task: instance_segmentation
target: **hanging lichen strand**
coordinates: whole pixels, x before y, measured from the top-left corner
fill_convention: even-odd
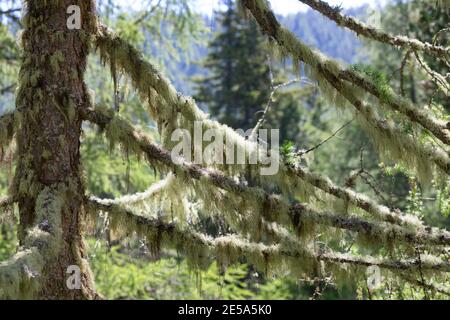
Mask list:
[[[370,80],[350,69],[346,70],[338,67],[337,63],[327,58],[321,56],[318,52],[315,58],[309,59],[319,62],[323,58],[325,66],[327,61],[331,67],[334,63],[334,68],[339,68],[338,75],[340,79],[348,81],[376,97],[383,103],[407,117],[412,121],[420,124],[431,132],[439,139],[446,144],[450,146],[450,134],[446,122],[436,119],[426,110],[419,109],[409,101],[396,94],[389,86],[385,86],[381,89]],[[341,15],[337,9],[333,9],[325,2],[318,0],[298,0],[305,3],[334,21],[340,25],[343,25],[358,33],[370,38],[397,46],[405,46],[420,51],[425,51],[444,60],[449,57],[449,50],[445,48],[421,42],[417,40],[399,36],[395,37],[378,31],[365,25],[354,19]],[[303,60],[303,58],[315,54],[306,48],[303,55],[299,49],[295,54],[287,47],[288,52],[281,51],[282,55],[289,55],[294,57],[294,63],[298,59]],[[282,28],[277,38],[267,29],[264,31],[278,41],[283,38],[283,34],[286,34],[286,40],[294,36]],[[269,6],[248,2],[242,6],[259,7],[265,11]],[[287,41],[300,48],[306,46],[297,40]],[[273,32],[281,27],[276,20],[274,20],[271,27],[277,27]],[[304,60],[305,63],[310,64],[308,60]],[[270,17],[270,12],[266,17]]]
[[[280,163],[280,172],[273,176],[255,177],[251,187],[241,177],[249,168],[241,165],[198,165],[185,161],[174,162],[170,152],[173,147],[170,135],[179,128],[193,132],[195,120],[204,122],[202,130],[216,129],[245,152],[247,158],[259,152],[256,143],[247,140],[229,128],[209,119],[197,106],[195,101],[178,93],[168,80],[136,50],[104,27],[98,28],[93,1],[81,0],[28,1],[24,5],[22,46],[24,52],[19,81],[16,112],[0,118],[0,148],[17,135],[18,161],[11,197],[0,199],[0,210],[18,202],[20,215],[20,250],[12,258],[0,264],[0,298],[27,298],[37,296],[48,299],[91,299],[96,297],[82,239],[82,218],[95,219],[99,212],[107,214],[112,232],[124,236],[136,233],[147,240],[150,248],[156,252],[164,248],[172,248],[184,254],[192,268],[203,269],[215,258],[222,267],[245,260],[253,264],[257,270],[270,274],[332,274],[356,277],[363,274],[364,267],[379,266],[403,278],[416,271],[437,279],[450,271],[450,265],[442,250],[450,245],[450,232],[428,227],[415,217],[393,212],[362,195],[335,185],[327,178],[310,172],[301,166]],[[425,114],[410,110],[413,106],[390,94],[386,96],[368,80],[354,72],[343,70],[337,64],[306,47],[287,31],[281,28],[264,1],[241,1],[254,15],[264,32],[276,40],[283,56],[290,56],[305,63],[327,97],[339,107],[354,108],[358,118],[385,155],[404,162],[424,180],[431,177],[431,162],[447,174],[450,169],[448,155],[417,143],[383,118],[363,102],[366,90],[384,103],[430,131],[445,143],[447,132],[442,136],[442,123]],[[147,160],[156,171],[167,174],[166,178],[142,193],[111,200],[102,200],[84,195],[79,153],[81,123],[85,120],[97,125],[103,130],[113,149],[118,143],[127,151]],[[84,82],[86,59],[93,33],[102,59],[109,64],[115,84],[120,72],[128,75],[144,101],[148,103],[150,113],[157,123],[165,149],[155,144],[150,137],[124,120],[111,109],[103,107],[92,109]],[[215,238],[193,231],[199,204],[203,215],[220,215],[236,234]],[[364,255],[351,255],[332,251],[328,247],[351,235],[364,251]],[[74,4],[81,8],[83,23],[82,29],[69,31],[66,27],[66,8]],[[70,264],[81,268],[81,290],[67,290],[65,274]],[[416,246],[420,246],[424,253],[417,255]]]
[[[418,227],[414,228],[402,227],[382,222],[370,222],[359,218],[316,211],[310,206],[299,204],[290,204],[279,195],[269,194],[262,189],[248,186],[216,170],[208,169],[186,162],[178,164],[173,162],[170,153],[151,143],[144,133],[127,126],[127,130],[117,130],[115,136],[119,143],[131,144],[139,148],[139,154],[144,155],[149,163],[160,172],[172,172],[186,182],[196,180],[201,182],[195,186],[203,189],[202,193],[205,195],[209,194],[214,197],[211,188],[219,188],[228,192],[226,196],[232,201],[229,209],[222,206],[221,209],[226,212],[235,209],[245,218],[245,214],[249,214],[248,221],[258,221],[262,218],[288,226],[292,225],[301,233],[308,235],[315,229],[304,227],[319,225],[352,231],[360,234],[362,238],[374,242],[394,245],[399,244],[418,243],[434,245],[450,245],[450,233],[442,230]],[[123,122],[118,118],[114,116],[112,112],[88,110],[84,115],[85,119],[98,125],[102,128],[106,128],[111,123]],[[213,198],[206,202],[215,202],[218,200]],[[117,128],[124,128],[126,125],[118,125]]]
[[[101,199],[92,197],[92,200],[106,206],[113,205],[120,206],[125,209],[130,210],[146,212],[148,217],[157,218],[170,218],[172,220],[177,221],[180,225],[184,225],[188,223],[197,222],[197,212],[188,200],[189,188],[173,175],[169,174],[166,178],[152,185],[144,192],[131,195],[123,196],[117,199]]]
[[[146,92],[152,91],[152,97],[153,104],[150,105],[152,112],[156,117],[157,122],[165,124],[170,122],[161,120],[161,116],[165,113],[171,114],[174,110],[173,105],[168,105],[165,100],[172,101],[176,96],[182,102],[179,108],[181,114],[184,109],[186,114],[191,115],[195,114],[199,115],[193,119],[196,120],[207,119],[198,109],[193,101],[180,95],[176,91],[164,77],[156,71],[154,67],[144,60],[142,56],[133,48],[103,28],[102,34],[97,41],[105,59],[112,55],[115,61],[125,73],[130,75],[139,91],[147,98]],[[413,217],[402,217],[389,211],[387,208],[373,204],[363,196],[355,194],[351,191],[338,188],[333,186],[327,179],[297,168],[293,173],[300,171],[297,175],[305,178],[311,184],[342,199],[347,202],[368,211],[373,215],[387,221],[396,221],[401,224],[421,224]],[[291,168],[287,169],[283,167],[278,177],[277,181],[281,181],[281,187],[284,190],[292,190],[297,185],[307,197],[315,192],[306,184],[300,184],[292,178]],[[152,86],[152,88],[157,88],[165,99],[162,98],[156,90],[148,89],[147,86]],[[222,128],[217,124],[209,120],[207,124],[211,124],[218,128]],[[239,219],[239,224],[242,228],[243,221]],[[181,123],[180,125],[186,127],[186,124]],[[161,113],[156,107],[160,107]],[[207,203],[214,203],[212,200]],[[123,59],[118,59],[121,55]],[[107,53],[111,51],[111,55]],[[173,110],[169,112],[166,110]]]
[[[141,95],[144,101],[148,102],[151,115],[157,121],[166,146],[170,148],[170,133],[176,128],[192,130],[193,121],[202,121],[205,129],[216,129],[231,137],[236,144],[243,150],[256,150],[255,146],[229,128],[209,119],[196,105],[192,99],[183,96],[177,92],[166,78],[135,49],[103,26],[97,38],[96,42],[103,60],[116,64],[118,70],[131,78],[135,87]],[[337,187],[327,178],[319,174],[313,173],[301,167],[290,167],[280,162],[280,170],[278,175],[258,177],[262,184],[273,183],[282,190],[285,195],[292,194],[299,197],[303,200],[312,201],[316,198],[328,200],[316,202],[318,206],[326,206],[333,209],[342,205],[342,201],[365,211],[375,218],[390,222],[395,222],[401,225],[421,225],[415,217],[394,213],[387,208],[379,205],[364,196],[353,191]],[[402,148],[396,150],[395,155],[400,156],[413,166],[421,166],[423,179],[429,180],[432,175],[428,175],[431,166],[427,158],[422,161],[418,161],[417,157],[406,157]],[[218,168],[233,175],[243,170],[242,166],[225,165]],[[401,140],[405,134],[401,133],[398,138],[395,134],[383,136],[387,140],[391,136]],[[413,142],[409,144],[409,150],[414,149],[417,143]],[[386,144],[378,139],[380,148],[384,148]],[[339,201],[326,195],[330,194],[339,199]],[[383,127],[384,123],[376,123]],[[440,158],[442,163],[447,161]],[[385,134],[390,130],[383,130]],[[374,125],[370,124],[370,128]]]
[[[148,245],[156,255],[163,249],[173,249],[186,257],[189,265],[196,270],[205,268],[215,259],[222,268],[234,263],[238,263],[244,259],[253,264],[257,271],[270,275],[279,276],[287,273],[297,276],[310,275],[313,271],[316,275],[327,276],[331,273],[337,283],[345,283],[351,276],[353,280],[360,276],[363,281],[364,267],[377,266],[392,271],[391,277],[395,275],[412,283],[417,284],[415,280],[406,275],[420,267],[425,275],[432,275],[437,279],[441,277],[435,273],[437,269],[445,273],[449,271],[449,263],[426,253],[412,259],[400,257],[398,261],[386,259],[338,253],[324,248],[317,250],[317,246],[294,237],[290,232],[274,223],[260,222],[271,235],[271,241],[266,237],[265,244],[248,241],[240,235],[228,235],[214,239],[209,236],[194,231],[191,224],[180,228],[182,224],[171,222],[165,222],[164,218],[170,215],[153,218],[144,210],[139,209],[139,214],[134,210],[123,208],[120,204],[128,206],[132,202],[126,201],[122,198],[115,200],[100,200],[93,198],[88,200],[91,217],[94,221],[97,211],[107,213],[110,222],[109,226],[116,235],[128,236],[135,233],[147,241]],[[447,295],[446,291],[435,287],[431,285],[429,288]],[[159,183],[148,190],[158,190],[161,185]],[[139,195],[128,199],[138,199],[143,195]],[[253,220],[253,228],[257,224]],[[442,282],[447,281],[442,277]]]
[[[436,0],[438,6],[443,7],[441,8],[448,9],[450,6],[450,0]]]
[[[358,34],[370,39],[376,40],[380,42],[389,44],[397,47],[410,48],[418,51],[422,51],[436,58],[445,60],[449,55],[448,48],[431,44],[426,42],[422,42],[416,39],[412,39],[405,36],[396,36],[383,32],[365,24],[352,17],[342,14],[339,8],[334,8],[325,2],[320,0],[298,0],[301,2],[309,6],[313,9],[319,12],[342,27],[345,27],[353,31]],[[450,3],[448,0],[437,0],[438,3],[443,6],[446,2]]]
[[[432,145],[419,143],[411,135],[406,134],[391,121],[380,117],[375,110],[363,102],[365,92],[340,80],[339,76],[342,70],[338,63],[309,48],[298,39],[292,33],[281,26],[264,0],[241,0],[241,5],[251,13],[263,31],[271,40],[276,42],[275,48],[282,57],[292,57],[295,66],[304,63],[307,73],[316,80],[323,93],[332,103],[338,107],[347,109],[352,106],[363,127],[371,136],[379,150],[381,155],[386,157],[390,160],[396,160],[401,162],[416,173],[422,181],[429,182],[434,173],[430,159],[440,170],[450,175],[450,159],[447,153]],[[429,123],[436,123],[440,131],[445,123],[429,118]],[[411,114],[411,110],[405,111],[406,115]],[[356,78],[363,79],[352,72]],[[431,127],[430,131],[436,131]]]
[[[181,128],[187,130],[193,134],[195,121],[202,122],[202,130],[215,129],[231,144],[236,145],[245,153],[245,159],[249,159],[259,152],[255,144],[248,141],[228,127],[211,120],[200,110],[192,98],[183,96],[172,85],[152,64],[145,60],[140,52],[111,32],[106,26],[102,26],[96,40],[102,61],[115,65],[113,71],[123,73],[130,77],[134,86],[140,94],[143,101],[148,103],[150,114],[157,123],[163,141],[163,145],[170,149],[175,145],[171,140],[171,136],[175,129]],[[218,165],[219,168],[232,174],[236,174],[244,171],[245,167],[241,165]],[[237,162],[229,159],[224,155],[225,163]],[[257,170],[258,166],[254,166],[253,170]]]
[[[246,150],[255,150],[255,146],[229,128],[211,120],[198,108],[192,99],[184,97],[175,90],[167,79],[163,76],[148,62],[142,56],[139,52],[115,35],[104,26],[97,38],[97,45],[104,60],[116,64],[117,68],[130,77],[144,100],[148,102],[152,117],[157,121],[166,146],[170,146],[170,133],[176,128],[192,130],[193,121],[202,121],[205,129],[213,128],[221,131],[240,147]],[[328,179],[317,174],[313,174],[299,168],[299,175],[293,168],[287,167],[284,163],[280,163],[280,174],[273,176],[258,177],[263,184],[275,184],[286,194],[292,194],[305,200],[316,197],[320,199],[327,199],[326,204],[333,206],[336,201],[331,197],[327,197],[326,194],[337,189],[327,187],[330,183]],[[370,212],[378,216],[385,216],[387,209],[381,206],[373,205],[371,206],[358,200],[365,198],[351,192],[338,191],[340,192],[331,192],[334,196]],[[243,170],[242,166],[227,165],[218,168],[233,175]],[[314,187],[323,190],[322,194],[318,194]],[[247,159],[250,154],[246,153]],[[393,216],[396,214],[387,214]],[[300,177],[305,180],[298,179]]]
[[[163,248],[174,249],[185,255],[192,267],[202,269],[207,267],[214,257],[222,267],[237,263],[245,259],[254,265],[257,270],[270,275],[281,275],[287,271],[294,275],[309,274],[320,269],[324,270],[337,271],[347,265],[351,267],[368,266],[372,265],[398,272],[416,269],[419,263],[419,258],[395,261],[368,257],[358,257],[347,254],[337,253],[327,250],[316,253],[312,246],[308,246],[291,237],[285,229],[276,226],[272,227],[281,240],[278,244],[267,245],[260,243],[249,242],[240,236],[234,235],[223,236],[215,239],[188,228],[181,229],[175,223],[166,223],[158,219],[150,218],[125,209],[115,204],[103,204],[94,199],[89,199],[89,213],[94,214],[100,211],[108,213],[111,220],[111,227],[123,235],[129,235],[135,232],[143,238],[147,239],[150,247],[156,252]],[[450,272],[450,264],[432,256],[422,254],[420,258],[424,272],[432,270],[446,272]],[[328,264],[320,266],[321,261]]]

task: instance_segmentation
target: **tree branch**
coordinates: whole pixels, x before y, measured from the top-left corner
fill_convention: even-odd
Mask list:
[[[301,266],[306,266],[315,261],[322,261],[334,264],[348,264],[358,266],[377,266],[395,271],[413,270],[417,269],[418,262],[414,260],[397,261],[377,259],[369,257],[360,257],[328,251],[317,253],[301,247],[287,246],[283,244],[271,245],[250,242],[235,235],[226,236],[215,239],[188,229],[181,230],[175,223],[165,223],[159,220],[146,217],[142,215],[138,215],[117,205],[104,205],[93,199],[88,199],[88,205],[91,213],[98,211],[108,212],[112,215],[111,219],[118,219],[124,223],[122,227],[130,234],[138,230],[138,234],[149,238],[151,247],[156,247],[158,251],[162,246],[179,250],[186,254],[187,258],[197,266],[207,264],[211,257],[215,256],[221,266],[237,263],[245,259],[254,265],[258,270],[267,272],[269,261],[277,265],[287,264],[294,265],[289,260],[298,261],[296,265]],[[422,269],[429,270],[450,272],[450,264],[436,261],[422,257]]]
[[[436,119],[425,111],[415,107],[413,104],[397,95],[394,91],[390,89],[386,92],[377,87],[372,81],[361,76],[358,73],[351,70],[344,70],[339,66],[337,62],[328,58],[324,58],[322,54],[315,53],[281,27],[275,16],[262,0],[242,0],[243,5],[249,10],[258,22],[264,33],[276,40],[283,47],[291,53],[294,58],[299,58],[308,64],[314,65],[320,64],[329,70],[333,70],[340,79],[348,81],[358,86],[373,95],[392,108],[428,130],[445,144],[450,145],[450,133],[447,129],[446,122]],[[315,3],[320,1],[312,0],[307,2]],[[308,61],[305,57],[309,57],[312,61]],[[327,3],[319,2],[327,6]],[[299,50],[292,50],[293,47]],[[306,51],[301,54],[301,50]]]
[[[450,94],[450,85],[447,81],[445,77],[436,72],[432,70],[424,60],[420,57],[419,53],[415,51],[414,54],[417,60],[422,68],[426,73],[432,82],[434,82],[437,87],[447,96],[449,96]]]
[[[446,173],[450,174],[450,159],[448,155],[435,149],[430,145],[422,145],[409,135],[405,134],[401,129],[380,119],[375,115],[373,110],[354,94],[354,88],[340,80],[339,75],[342,71],[337,63],[312,50],[296,38],[293,34],[281,27],[275,16],[263,0],[241,0],[243,6],[250,11],[264,33],[276,41],[283,51],[293,57],[302,61],[311,67],[325,94],[331,88],[358,111],[358,116],[376,143],[379,150],[385,150],[394,155],[411,169],[416,170],[423,179],[428,179],[431,172],[430,167],[423,163],[423,158],[429,158]],[[337,96],[332,96],[331,99],[338,100]],[[349,71],[357,77],[361,78],[356,73]],[[400,152],[393,151],[396,149],[403,150]]]
[[[388,92],[384,92],[377,87],[374,83],[355,72],[351,70],[341,70],[338,75],[340,79],[351,82],[371,94],[384,103],[385,103],[393,109],[408,117],[410,120],[419,124],[424,128],[430,131],[434,136],[447,145],[450,145],[450,132],[447,127],[447,122],[435,118],[425,110],[416,107],[408,100],[398,95],[392,90],[389,87]]]
[[[7,92],[13,92],[13,91],[16,86],[15,84],[12,84],[8,85],[0,89],[0,95],[2,95]]]
[[[3,10],[5,11],[0,11],[0,15],[9,15],[13,13],[18,12],[22,10],[21,8],[12,8],[14,9]]]
[[[335,137],[336,135],[350,125],[356,119],[353,119],[347,122],[330,135],[328,138],[320,142],[320,143],[313,147],[307,150],[303,150],[298,153],[299,156],[303,156],[304,155],[312,152],[318,149],[325,144]]]
[[[246,143],[244,138],[218,123],[209,119],[198,107],[193,100],[178,93],[166,78],[134,48],[109,30],[106,26],[102,26],[97,37],[97,44],[104,60],[118,65],[120,69],[130,77],[134,86],[149,104],[151,114],[157,123],[163,138],[163,142],[167,146],[168,137],[175,128],[189,129],[195,121],[202,121],[205,129],[218,129],[231,135],[240,147]],[[290,189],[296,178],[300,178],[304,182],[336,197],[355,205],[371,214],[375,218],[394,223],[416,227],[418,223],[416,219],[411,219],[392,212],[387,208],[377,204],[363,195],[355,193],[351,190],[343,189],[336,186],[327,178],[310,172],[300,167],[294,168],[280,163],[280,176],[286,176],[291,180],[287,182]],[[179,117],[183,117],[185,121],[175,122]],[[266,177],[261,177],[261,182],[264,183]],[[238,171],[241,167],[232,169]],[[272,184],[272,179],[267,182]]]
[[[393,46],[422,51],[436,58],[445,60],[446,56],[448,56],[450,52],[450,48],[446,48],[406,37],[407,36],[393,35],[377,30],[373,27],[369,26],[358,20],[352,17],[341,14],[340,10],[332,7],[325,2],[320,0],[298,0],[332,20],[341,27],[345,27],[364,37],[388,44]]]
[[[277,195],[272,195],[259,188],[252,188],[216,170],[207,169],[180,159],[175,163],[170,153],[152,143],[145,134],[129,127],[125,123],[114,127],[128,129],[115,133],[116,139],[126,145],[133,144],[133,150],[139,149],[144,154],[151,165],[164,172],[172,172],[176,175],[200,181],[206,186],[210,185],[225,190],[239,198],[252,200],[247,209],[251,211],[257,210],[257,215],[262,215],[269,221],[275,221],[284,224],[291,219],[295,227],[302,228],[303,224],[322,225],[357,232],[369,238],[388,243],[398,241],[406,243],[424,243],[436,245],[450,245],[450,234],[445,231],[418,228],[415,230],[385,223],[375,222],[370,222],[357,218],[352,218],[321,212],[302,204],[295,204],[291,205]],[[96,124],[105,129],[113,121],[122,121],[113,115],[92,110],[85,111],[84,119]],[[261,207],[255,208],[255,202]]]
[[[251,135],[249,140],[252,140],[257,137],[259,129],[260,129],[265,122],[266,121],[266,117],[271,108],[274,101],[274,97],[278,90],[284,88],[300,81],[299,79],[294,79],[284,83],[277,85],[275,85],[274,76],[271,64],[270,57],[268,57],[268,63],[270,79],[270,88],[271,90],[268,101],[264,110],[262,111],[262,115],[260,119],[252,131]]]

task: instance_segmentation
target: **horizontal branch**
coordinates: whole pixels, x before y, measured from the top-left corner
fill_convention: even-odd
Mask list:
[[[415,171],[421,181],[429,181],[433,175],[430,164],[425,162],[431,161],[446,174],[450,175],[450,158],[449,154],[427,143],[422,143],[393,124],[377,118],[374,114],[372,108],[356,96],[352,91],[350,86],[340,80],[333,74],[325,68],[320,67],[319,70],[328,83],[338,91],[346,100],[350,102],[359,113],[358,115],[363,118],[369,128],[368,132],[374,141],[378,150],[387,154],[387,156],[399,160],[409,168]]]
[[[134,86],[149,104],[152,116],[158,124],[165,143],[164,135],[171,134],[170,125],[173,129],[180,128],[188,129],[194,121],[202,121],[204,126],[208,129],[218,129],[231,135],[233,140],[240,146],[246,143],[245,139],[228,128],[214,121],[208,119],[191,98],[182,96],[176,90],[164,76],[134,48],[111,31],[103,25],[97,38],[97,45],[100,49],[102,58],[114,64],[132,79]],[[386,212],[386,208],[365,200],[366,196],[351,193],[341,190],[329,183],[329,179],[308,172],[299,168],[295,170],[280,163],[280,176],[299,177],[305,182],[345,201],[349,201],[360,208],[385,221],[392,222],[396,221],[403,225],[409,220],[414,220],[406,218],[400,220],[393,213]],[[279,186],[286,189],[290,189],[294,181],[279,180]],[[179,116],[183,117],[186,121],[174,122]],[[261,177],[263,183],[265,177]],[[234,171],[240,168],[233,168]]]
[[[443,288],[439,285],[433,285],[414,278],[409,275],[405,274],[401,274],[400,277],[401,278],[410,283],[414,285],[419,286],[423,288],[431,291],[437,293],[450,297],[450,292]]]
[[[150,246],[159,249],[163,246],[183,251],[189,259],[193,259],[194,265],[204,264],[212,257],[216,257],[220,265],[225,266],[239,262],[244,259],[254,264],[257,269],[265,272],[278,270],[273,264],[281,264],[296,265],[300,268],[312,265],[319,260],[333,264],[346,264],[365,267],[376,266],[394,271],[417,270],[419,264],[419,260],[411,260],[397,261],[355,256],[328,251],[316,253],[306,248],[288,246],[283,244],[267,245],[260,243],[253,243],[234,235],[215,238],[187,229],[180,229],[175,223],[165,223],[160,220],[148,218],[115,205],[104,205],[93,199],[88,199],[89,212],[101,211],[111,213],[111,219],[119,219],[124,223],[123,227],[131,234],[138,229],[138,235],[147,237],[150,242]],[[450,272],[450,264],[431,257],[422,256],[420,267],[424,270],[430,270],[444,272]],[[267,270],[271,267],[275,270]],[[300,270],[306,272],[309,270]]]
[[[17,85],[13,83],[13,84],[8,85],[2,88],[0,88],[0,95],[2,95],[8,92],[14,92],[14,90],[16,86]]]
[[[420,243],[438,245],[450,245],[450,234],[444,230],[418,228],[414,230],[384,223],[366,221],[362,219],[346,217],[317,211],[304,205],[298,204],[291,205],[276,195],[267,194],[263,189],[250,187],[216,170],[207,169],[180,159],[175,163],[170,153],[149,141],[142,132],[133,129],[133,131],[116,132],[116,138],[125,143],[133,143],[146,157],[150,164],[165,172],[174,172],[174,174],[201,181],[204,184],[208,184],[227,191],[232,194],[243,199],[251,199],[249,210],[256,209],[262,210],[257,214],[261,214],[269,221],[282,221],[286,217],[294,222],[295,226],[300,227],[304,224],[310,223],[338,228],[356,232],[373,239],[386,242],[397,241],[408,243]],[[92,110],[85,111],[84,119],[96,124],[105,129],[111,121],[121,121],[113,115]]]
[[[400,160],[411,169],[416,171],[421,179],[429,179],[432,171],[430,167],[424,160],[429,158],[441,169],[450,175],[450,159],[447,154],[429,145],[423,145],[394,125],[380,119],[376,115],[373,109],[366,105],[354,92],[354,88],[339,79],[339,74],[342,70],[336,61],[326,58],[320,53],[314,51],[281,26],[275,16],[263,0],[241,0],[241,4],[252,14],[264,34],[275,40],[283,53],[303,62],[311,68],[324,92],[329,94],[328,89],[332,88],[340,97],[330,94],[335,101],[340,103],[349,102],[356,110],[366,129],[375,141],[379,150],[384,150],[387,155],[394,156],[395,160]]]
[[[303,180],[323,191],[336,197],[367,212],[371,215],[383,221],[407,227],[410,226],[413,228],[423,226],[422,222],[415,216],[404,214],[400,212],[394,212],[385,206],[378,204],[363,194],[358,193],[350,189],[337,186],[328,178],[318,174],[310,172],[301,166],[296,166],[291,168],[293,173]]]
[[[445,48],[441,46],[437,46],[426,42],[422,42],[416,39],[412,39],[405,36],[397,35],[392,35],[388,33],[380,31],[352,17],[342,14],[339,9],[332,7],[325,2],[320,0],[298,0],[307,5],[333,21],[341,27],[345,27],[364,37],[388,44],[398,47],[402,47],[406,49],[410,49],[422,51],[432,56],[440,59],[444,59],[450,55],[450,48]]]
[[[349,69],[343,70],[336,61],[326,58],[320,53],[316,53],[310,49],[304,44],[284,30],[268,7],[263,2],[263,0],[243,0],[242,3],[252,14],[258,22],[264,33],[276,40],[279,44],[284,46],[294,58],[298,56],[307,64],[313,64],[320,63],[324,68],[334,71],[340,79],[348,81],[363,89],[367,92],[373,95],[388,106],[404,115],[414,122],[419,124],[424,128],[428,130],[445,144],[450,145],[450,132],[445,121],[438,120],[425,111],[418,108],[410,102],[398,95],[391,88],[387,92],[379,88],[370,80]],[[322,1],[312,0],[313,1],[306,1],[310,4],[328,5]],[[292,47],[303,48],[304,52],[300,55],[300,50],[292,51]],[[309,57],[310,61],[304,57]],[[334,9],[330,8],[331,12]]]
[[[19,8],[12,8],[14,9],[2,10],[0,11],[0,15],[9,15],[16,12],[19,12],[23,9]]]
[[[152,198],[154,198],[161,194],[165,192],[169,185],[170,185],[173,178],[174,177],[170,176],[162,180],[151,185],[147,190],[143,192],[130,195],[123,196],[119,198],[115,199],[95,199],[100,203],[106,205],[118,205],[125,206],[136,205],[143,202],[147,201]]]
[[[429,114],[426,110],[417,108],[411,102],[397,94],[391,89],[387,92],[382,91],[372,82],[367,80],[366,78],[351,70],[340,70],[338,77],[341,79],[352,83],[368,92],[377,98],[382,102],[388,105],[393,109],[407,116],[410,120],[419,124],[424,128],[428,130],[437,138],[447,145],[450,145],[450,134],[448,122],[436,119]]]

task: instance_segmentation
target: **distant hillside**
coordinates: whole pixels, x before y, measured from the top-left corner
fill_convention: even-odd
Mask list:
[[[287,28],[292,31],[301,39],[309,45],[318,49],[329,56],[347,63],[354,63],[360,58],[359,53],[362,46],[361,42],[355,34],[343,28],[339,27],[333,22],[314,11],[310,10],[306,12],[291,14],[287,16],[278,16],[281,23]],[[181,63],[176,66],[177,70],[168,70],[169,73],[176,75],[176,77],[172,77],[175,85],[182,91],[189,94],[193,93],[193,78],[206,75],[206,71],[201,65],[201,63],[208,53],[207,47],[198,47],[196,56],[190,64]],[[358,17],[364,16],[366,6],[354,9],[346,10],[347,14]],[[216,21],[212,18],[205,16],[205,22],[207,26],[211,26],[212,30],[217,30]]]
[[[329,56],[347,63],[354,63],[358,57],[358,52],[362,45],[360,41],[354,33],[338,26],[332,21],[323,16],[319,13],[313,10],[309,10],[304,13],[291,14],[287,16],[279,16],[279,20],[284,26],[296,34],[303,41],[309,45],[318,49]],[[358,17],[364,15],[365,10],[365,6],[358,8],[345,11],[347,14]]]

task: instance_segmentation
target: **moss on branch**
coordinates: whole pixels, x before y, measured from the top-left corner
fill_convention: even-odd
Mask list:
[[[205,129],[216,129],[231,137],[231,140],[239,146],[249,145],[249,142],[229,128],[208,119],[191,98],[185,97],[178,93],[166,78],[135,49],[105,27],[102,27],[96,42],[102,56],[104,60],[118,65],[118,69],[132,78],[134,86],[139,92],[144,100],[148,102],[151,114],[157,122],[163,137],[164,145],[170,149],[169,137],[171,132],[176,128],[192,130],[194,121],[202,121]],[[331,203],[333,208],[335,203],[341,201],[348,202],[382,220],[402,224],[417,223],[411,219],[405,219],[399,218],[394,214],[378,204],[363,200],[364,196],[329,187],[326,177],[321,178],[316,174],[291,168],[281,162],[279,175],[259,177],[261,183],[265,185],[276,185],[286,194],[292,194],[305,200],[316,198],[327,198],[326,203]],[[403,134],[389,128],[384,128],[384,121],[375,119],[377,124],[375,128],[371,120],[366,127],[375,139],[377,145],[382,153],[387,157],[397,159],[398,156],[410,166],[418,171],[423,180],[429,180],[432,176],[432,166],[429,162],[429,153],[438,162],[448,171],[448,156],[444,155],[437,151],[419,147],[418,153],[420,157],[411,154],[416,152],[417,143],[408,138],[402,138]],[[242,166],[225,165],[218,168],[233,175],[242,171]],[[344,104],[349,103],[344,96],[329,94]],[[374,117],[369,107],[363,106],[370,120]],[[338,74],[338,66],[332,63],[325,63]],[[328,92],[336,92],[333,88],[328,87]],[[387,143],[391,137],[396,139],[391,143]],[[339,199],[339,201],[332,197],[327,197],[328,193]],[[266,23],[276,26],[276,21]],[[250,146],[250,152],[255,149]],[[382,134],[378,134],[381,127]],[[171,100],[172,104],[166,103]],[[362,121],[367,122],[365,117]],[[324,78],[323,82],[328,83]]]
[[[257,270],[270,275],[280,275],[288,269],[291,274],[298,275],[315,271],[319,268],[322,261],[334,273],[345,265],[356,267],[378,266],[395,272],[417,270],[419,263],[418,259],[390,260],[344,254],[328,250],[315,252],[312,248],[303,246],[285,234],[283,241],[278,244],[267,245],[262,243],[254,243],[235,235],[231,235],[215,238],[196,232],[191,229],[181,228],[173,223],[165,223],[157,219],[152,219],[125,209],[115,204],[103,204],[92,198],[88,200],[89,213],[94,214],[100,211],[110,214],[110,219],[120,221],[112,224],[127,234],[137,232],[138,235],[147,239],[151,248],[156,250],[167,249],[175,249],[186,256],[191,267],[203,269],[207,267],[214,257],[223,268],[233,264],[239,263],[244,260],[254,265]],[[422,255],[421,260],[421,269],[427,271],[433,271],[450,272],[450,264],[432,256]],[[349,274],[354,270],[348,270]],[[286,232],[280,229],[281,233]]]
[[[446,174],[450,174],[450,159],[448,154],[429,144],[421,144],[390,121],[379,116],[375,110],[363,102],[368,87],[389,105],[394,107],[411,121],[420,123],[423,127],[434,133],[438,132],[437,137],[448,143],[450,138],[449,134],[445,127],[445,123],[438,121],[428,114],[419,111],[395,97],[393,106],[386,98],[394,96],[392,92],[388,97],[384,97],[370,80],[363,78],[351,70],[346,70],[345,74],[352,76],[346,79],[353,82],[356,78],[355,84],[363,84],[358,91],[354,85],[346,83],[340,79],[340,74],[345,71],[337,62],[310,48],[289,31],[282,27],[277,20],[266,1],[262,0],[241,0],[241,5],[252,14],[264,34],[268,36],[282,57],[289,57],[293,59],[295,64],[304,63],[310,76],[315,79],[325,96],[337,107],[354,110],[357,114],[362,127],[367,131],[374,141],[381,155],[391,160],[399,161],[415,172],[422,181],[429,181],[433,174],[433,163]]]
[[[340,229],[344,229],[362,234],[367,239],[386,244],[405,244],[418,243],[434,245],[450,245],[450,234],[446,231],[410,225],[406,228],[384,222],[368,221],[362,219],[322,212],[307,206],[299,204],[291,204],[280,195],[267,193],[262,188],[250,187],[228,176],[217,170],[209,169],[184,161],[174,163],[171,153],[154,144],[141,132],[126,125],[120,125],[127,130],[116,132],[117,137],[121,143],[131,143],[140,149],[141,154],[145,155],[148,162],[160,172],[172,172],[178,177],[182,177],[186,181],[197,180],[197,188],[204,188],[203,192],[210,192],[211,186],[227,191],[227,196],[231,201],[231,207],[237,208],[239,212],[250,213],[257,218],[263,217],[269,221],[275,221],[288,226],[292,220],[295,226],[304,229],[304,225],[323,225]],[[118,122],[118,118],[106,113],[93,110],[88,110],[84,115],[85,119],[97,124],[102,128],[106,127],[113,121]]]
[[[332,7],[325,2],[320,0],[298,0],[307,5],[333,21],[341,27],[345,27],[364,37],[397,47],[402,47],[408,49],[412,49],[425,52],[434,57],[440,59],[444,59],[449,56],[449,52],[450,48],[434,45],[426,42],[422,42],[416,39],[401,35],[394,35],[378,30],[371,26],[367,25],[360,21],[352,17],[344,15],[338,10]],[[448,0],[439,0],[440,4],[444,4]]]

